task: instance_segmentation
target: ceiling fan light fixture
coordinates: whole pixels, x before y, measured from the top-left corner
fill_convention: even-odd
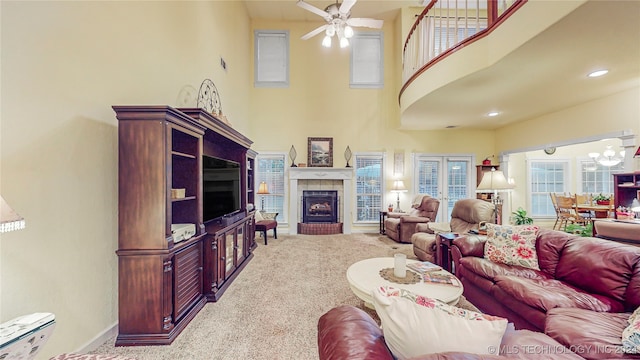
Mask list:
[[[327,35],[328,36],[325,36],[322,42],[322,46],[326,48],[330,48],[331,46],[332,40],[331,42],[331,37]]]
[[[328,25],[326,29],[326,35],[330,37],[334,36],[335,32],[335,26],[333,25]]]
[[[340,37],[340,47],[343,48],[347,47],[349,46],[349,42],[347,38],[346,37],[342,37],[341,39]]]
[[[354,36],[354,31],[352,27],[348,25],[346,25],[344,29],[344,36],[348,39]]]

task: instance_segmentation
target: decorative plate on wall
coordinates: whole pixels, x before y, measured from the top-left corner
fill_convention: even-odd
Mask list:
[[[201,108],[214,115],[222,114],[222,110],[220,98],[218,91],[214,83],[209,79],[205,79],[202,83],[199,90],[198,97],[197,106]]]

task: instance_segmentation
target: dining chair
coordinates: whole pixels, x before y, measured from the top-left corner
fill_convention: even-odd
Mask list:
[[[576,205],[575,198],[574,196],[556,196],[556,198],[559,214],[560,221],[558,230],[559,229],[565,230],[567,225],[570,223],[585,225],[590,221],[577,213],[575,205]]]
[[[561,218],[559,210],[557,203],[557,196],[555,193],[551,192],[550,195],[551,201],[553,205],[554,209],[556,213],[556,220],[554,224],[552,229],[556,231],[556,227],[560,224],[561,220]]]
[[[589,204],[589,196],[586,194],[574,194],[575,199],[575,203],[576,205],[583,204]],[[590,219],[594,216],[593,215],[591,211],[580,211],[579,210],[578,215],[582,216],[583,218]]]

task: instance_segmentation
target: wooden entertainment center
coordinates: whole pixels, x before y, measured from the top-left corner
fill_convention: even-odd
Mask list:
[[[253,182],[256,153],[250,149],[251,141],[223,122],[201,109],[178,109],[167,106],[112,106],[119,122],[119,230],[118,245],[119,311],[119,332],[116,342],[117,346],[170,344],[204,306],[207,301],[217,301],[223,293],[252,257],[256,246],[255,237],[254,210],[247,211],[246,204],[254,204]],[[207,222],[203,222],[203,155],[219,158],[238,163],[240,168],[240,211]],[[171,224],[195,224],[195,235],[181,242],[174,238]]]

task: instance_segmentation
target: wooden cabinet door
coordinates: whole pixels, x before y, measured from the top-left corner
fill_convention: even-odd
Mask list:
[[[191,306],[197,302],[202,298],[203,294],[202,286],[203,282],[203,269],[202,242],[198,241],[188,247],[177,252],[174,257],[174,307],[175,321],[177,322],[190,310]]]
[[[244,261],[246,255],[245,250],[246,252],[246,220],[236,228],[236,232],[235,259],[235,263],[236,267]]]

